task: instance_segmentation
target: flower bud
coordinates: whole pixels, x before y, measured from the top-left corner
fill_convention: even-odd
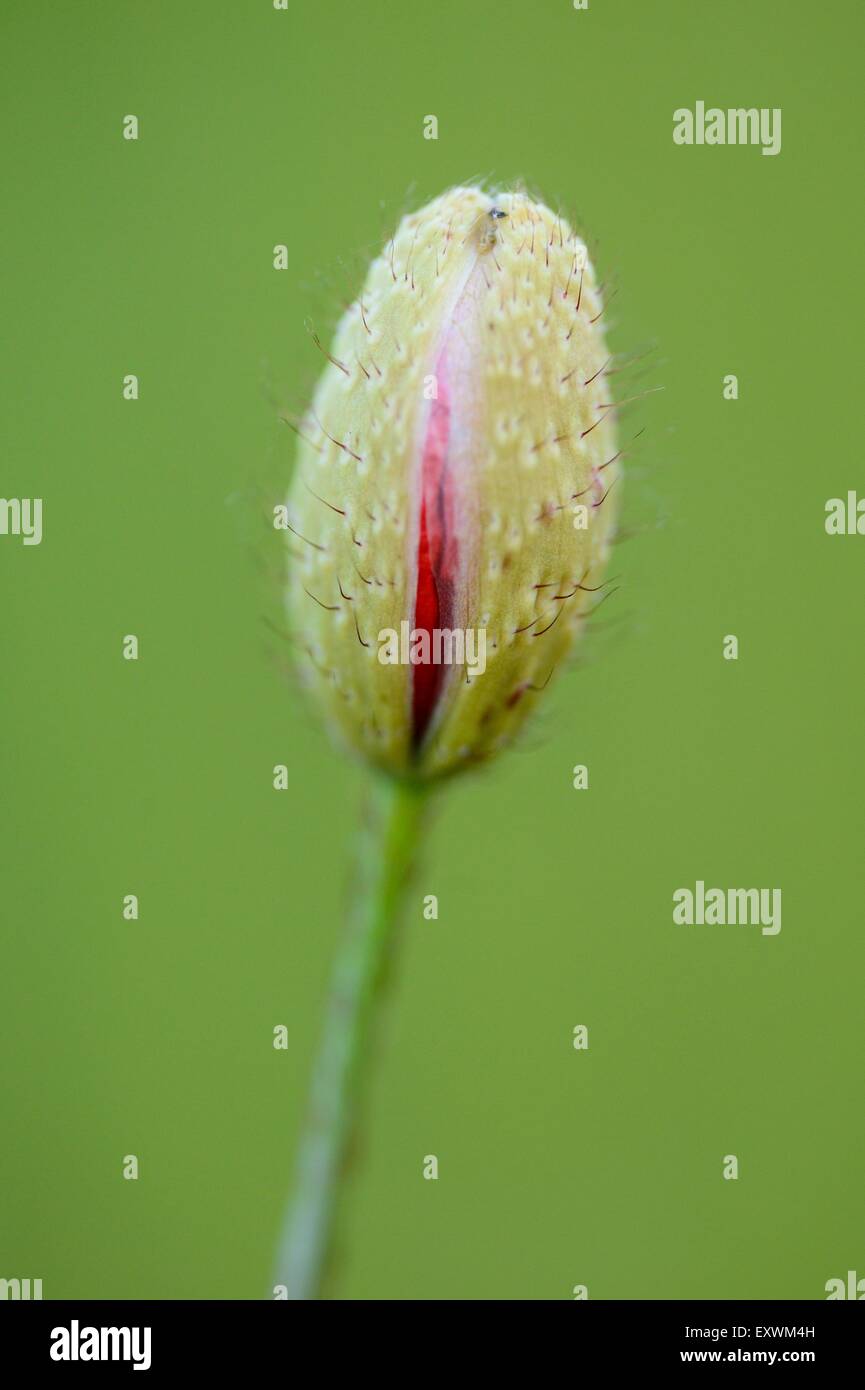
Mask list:
[[[304,678],[331,725],[364,757],[394,774],[434,777],[486,758],[511,740],[578,634],[601,579],[614,524],[618,471],[598,289],[583,241],[551,210],[520,193],[489,194],[476,187],[458,187],[403,220],[391,241],[371,266],[362,293],[340,321],[326,367],[300,431],[299,456],[287,509],[292,559],[289,602]]]

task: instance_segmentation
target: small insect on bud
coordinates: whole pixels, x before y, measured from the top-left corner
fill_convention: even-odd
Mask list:
[[[401,776],[436,777],[485,759],[510,741],[573,642],[596,596],[614,527],[618,473],[599,295],[584,243],[558,215],[521,193],[488,194],[477,187],[456,187],[405,219],[371,268],[362,292],[340,323],[310,410],[301,425],[298,464],[288,504],[291,567],[289,600],[305,683],[343,740],[377,766]]]

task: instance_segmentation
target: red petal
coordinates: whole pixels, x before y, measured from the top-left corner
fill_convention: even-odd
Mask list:
[[[449,627],[458,558],[458,548],[453,515],[453,491],[448,466],[448,450],[450,431],[450,408],[447,396],[444,353],[437,371],[438,398],[432,402],[421,463],[421,500],[417,562],[417,583],[413,631],[429,633],[429,654],[434,656],[433,630]],[[412,691],[412,733],[415,747],[421,743],[433,715],[446,673],[444,667],[431,661],[413,666]]]

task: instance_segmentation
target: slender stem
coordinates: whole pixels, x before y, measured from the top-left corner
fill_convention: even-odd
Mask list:
[[[425,788],[412,783],[377,778],[371,789],[371,814],[364,814],[358,855],[359,887],[333,973],[324,1033],[313,1075],[309,1114],[300,1146],[294,1197],[289,1209],[278,1256],[276,1283],[286,1286],[288,1299],[315,1299],[322,1296],[345,1173],[347,1152],[353,1136],[367,1073],[373,1035],[394,942],[394,932],[404,888],[415,855],[428,794]]]

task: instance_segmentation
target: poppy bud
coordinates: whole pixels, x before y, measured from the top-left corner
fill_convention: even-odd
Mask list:
[[[510,741],[578,634],[601,578],[614,526],[615,496],[607,500],[618,475],[599,295],[584,243],[558,215],[521,193],[489,194],[476,187],[457,187],[403,220],[391,241],[371,266],[361,295],[343,317],[300,434],[298,462],[287,509],[292,557],[289,602],[305,680],[331,726],[363,757],[396,775],[435,777],[486,758]]]

